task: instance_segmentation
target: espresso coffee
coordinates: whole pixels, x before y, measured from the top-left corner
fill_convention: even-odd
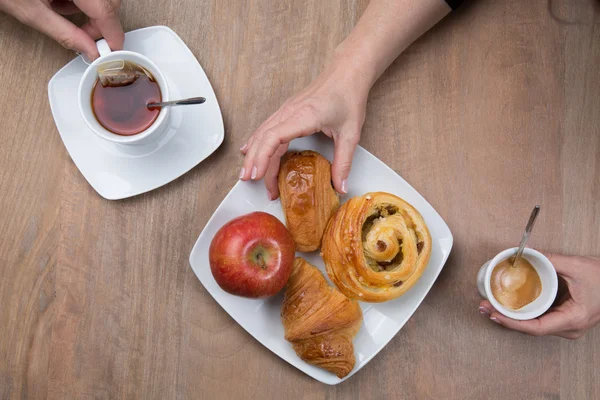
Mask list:
[[[517,310],[534,301],[540,295],[542,288],[541,280],[535,268],[524,257],[520,257],[515,266],[513,267],[513,258],[511,257],[497,264],[493,270],[490,283],[493,296],[503,306],[513,310]]]
[[[160,113],[160,109],[149,109],[146,105],[150,102],[160,102],[162,98],[159,85],[153,77],[141,74],[131,82],[114,86],[109,85],[103,86],[99,79],[94,85],[91,98],[92,109],[97,120],[104,128],[115,134],[127,136],[138,134],[149,128],[154,122]]]

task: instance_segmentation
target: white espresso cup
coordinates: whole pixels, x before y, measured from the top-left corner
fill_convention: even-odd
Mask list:
[[[88,127],[98,136],[110,142],[127,145],[148,143],[157,139],[166,129],[168,125],[169,107],[162,107],[158,116],[150,127],[138,134],[126,136],[116,134],[108,130],[101,125],[96,118],[92,109],[91,98],[93,88],[95,83],[98,78],[97,71],[98,64],[108,61],[120,59],[130,61],[143,67],[149,71],[154,77],[160,88],[162,101],[169,101],[169,91],[166,79],[158,67],[148,58],[138,53],[130,51],[112,51],[106,41],[103,39],[96,42],[100,57],[90,64],[83,74],[79,87],[78,94],[79,109],[84,120]]]
[[[477,278],[477,286],[480,294],[483,298],[488,299],[494,308],[503,315],[516,320],[527,320],[537,318],[548,310],[553,303],[556,297],[558,288],[558,281],[556,272],[551,262],[542,253],[530,248],[525,248],[522,257],[529,261],[539,275],[542,287],[540,295],[532,302],[516,310],[509,309],[500,304],[493,295],[491,288],[491,278],[494,268],[502,261],[515,255],[519,248],[515,247],[503,251],[487,262],[480,268]]]

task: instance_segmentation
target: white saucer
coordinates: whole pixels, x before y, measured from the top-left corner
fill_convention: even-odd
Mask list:
[[[204,160],[218,148],[224,139],[224,127],[220,109],[215,94],[205,73],[193,54],[177,34],[167,27],[158,26],[140,29],[126,33],[124,49],[141,53],[151,59],[163,72],[168,82],[172,99],[201,96],[207,99],[203,105],[173,107],[168,129],[156,143],[125,146],[108,142],[96,136],[87,126],[80,115],[78,107],[78,86],[82,75],[87,66],[79,56],[54,75],[47,86],[51,109],[56,125],[67,150],[74,162],[91,186],[104,198],[114,200],[134,196],[157,188],[168,183],[182,175]]]

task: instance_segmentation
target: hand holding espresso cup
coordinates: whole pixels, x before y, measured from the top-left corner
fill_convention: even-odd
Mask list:
[[[124,32],[119,20],[118,11],[120,4],[120,0],[0,0],[0,10],[11,15],[21,22],[51,37],[64,47],[83,54],[91,61],[95,60],[99,55],[94,40],[104,37],[113,51],[122,49],[124,41]],[[81,12],[90,19],[84,25],[78,27],[62,16],[77,14]]]
[[[527,320],[520,320],[508,317],[497,310],[489,299],[481,300],[479,308],[481,314],[489,316],[490,320],[504,327],[535,336],[554,335],[569,339],[578,339],[588,330],[600,322],[600,297],[597,292],[600,287],[600,259],[591,257],[568,256],[550,253],[546,255],[554,267],[559,276],[563,279],[567,290],[559,294],[555,306],[550,308],[547,313],[539,317]]]

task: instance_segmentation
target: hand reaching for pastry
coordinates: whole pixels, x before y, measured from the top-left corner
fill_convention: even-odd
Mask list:
[[[265,183],[270,199],[276,199],[279,195],[277,180],[280,158],[286,151],[290,141],[299,137],[308,136],[320,131],[334,140],[335,149],[332,170],[332,179],[336,190],[340,193],[347,193],[347,181],[354,151],[359,140],[364,119],[368,93],[372,85],[397,56],[413,41],[450,12],[450,8],[445,2],[437,0],[372,0],[357,25],[346,39],[336,48],[334,60],[326,70],[306,88],[287,101],[255,131],[241,149],[245,156],[240,176],[242,180],[265,178]]]
[[[370,86],[358,77],[352,75],[352,68],[334,64],[313,81],[310,85],[288,100],[253,133],[241,150],[244,155],[243,167],[240,173],[240,179],[244,180],[265,178],[265,184],[271,201],[279,196],[277,180],[281,157],[287,150],[289,142],[294,139],[322,132],[334,140],[335,149],[332,170],[332,180],[338,193],[347,193],[347,179],[350,172],[353,154],[360,138],[361,130],[365,117],[366,102]]]
[[[107,41],[111,49],[116,50],[122,49],[124,38],[124,33],[119,20],[118,11],[120,0],[0,0],[0,10],[6,12],[22,22],[38,30],[54,39],[64,47],[84,54],[92,61],[99,56],[94,40],[104,37]],[[89,21],[82,26],[78,27],[62,16],[71,15],[82,12],[89,17]]]
[[[513,320],[497,312],[488,300],[481,301],[479,309],[481,313],[489,316],[491,320],[505,327],[536,336],[553,335],[571,339],[578,339],[589,329],[600,322],[600,297],[598,293],[600,286],[600,258],[568,256],[555,254],[546,254],[553,264],[559,276],[563,278],[568,288],[568,292],[564,293],[559,299],[559,305],[550,309],[547,313],[540,317],[532,320],[522,321]]]

